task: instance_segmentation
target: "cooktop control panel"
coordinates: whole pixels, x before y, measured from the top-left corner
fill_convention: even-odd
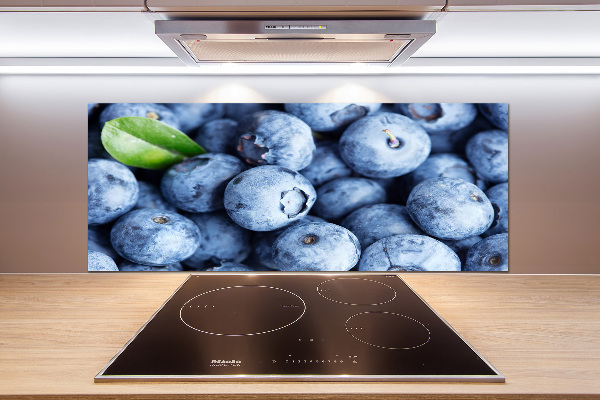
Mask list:
[[[195,274],[190,276],[95,378],[97,382],[109,381],[280,380],[349,381],[372,380],[387,381],[472,381],[503,382],[504,378],[465,341],[396,275],[378,274],[231,274]]]

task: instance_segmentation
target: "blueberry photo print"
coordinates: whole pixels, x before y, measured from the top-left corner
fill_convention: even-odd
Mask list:
[[[508,271],[508,103],[169,103],[89,103],[88,112],[88,271],[368,271]]]

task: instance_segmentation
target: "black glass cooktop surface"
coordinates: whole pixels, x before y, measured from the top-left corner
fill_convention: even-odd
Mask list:
[[[96,382],[109,381],[296,380],[357,381],[361,380],[398,381],[469,381],[504,382],[504,378],[465,341],[396,275],[330,274],[280,274],[199,274],[190,276],[96,377]]]

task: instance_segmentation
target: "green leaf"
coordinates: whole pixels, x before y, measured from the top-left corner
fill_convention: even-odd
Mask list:
[[[102,130],[101,137],[102,143],[109,154],[117,160],[126,165],[150,169],[163,169],[180,162],[186,158],[205,153],[204,149],[182,132],[168,125],[154,119],[142,117],[121,117],[106,122]]]

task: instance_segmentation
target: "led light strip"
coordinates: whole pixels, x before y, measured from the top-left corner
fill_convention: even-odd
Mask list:
[[[384,65],[360,64],[249,64],[224,63],[197,67],[179,66],[177,60],[165,59],[7,59],[0,59],[0,74],[25,75],[195,75],[375,75],[417,75],[446,74],[455,75],[488,74],[498,75],[531,74],[600,74],[600,58],[412,58],[400,67],[388,67]]]

